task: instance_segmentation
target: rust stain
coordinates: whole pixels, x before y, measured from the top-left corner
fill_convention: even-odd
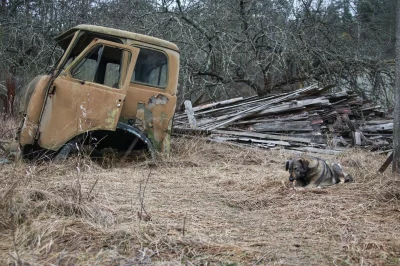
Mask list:
[[[19,141],[22,146],[29,144],[33,144],[35,136],[39,126],[39,119],[41,110],[44,103],[45,92],[45,88],[48,83],[50,79],[50,76],[38,76],[28,84],[24,93],[21,101],[20,112],[25,114],[23,125],[19,134]]]
[[[112,129],[114,126],[114,124],[116,120],[118,113],[118,109],[115,108],[113,109],[108,112],[108,116],[105,120],[105,128]]]

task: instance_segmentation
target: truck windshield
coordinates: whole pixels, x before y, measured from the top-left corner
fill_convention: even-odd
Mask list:
[[[93,34],[85,32],[78,37],[77,41],[73,44],[74,46],[64,64],[62,68],[64,70],[68,67],[83,50],[96,38],[110,41],[118,43],[122,43],[122,41],[118,39],[107,36],[105,36],[98,34]]]

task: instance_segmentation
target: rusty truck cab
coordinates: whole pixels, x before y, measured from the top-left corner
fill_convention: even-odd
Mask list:
[[[134,148],[146,148],[153,153],[157,151],[169,151],[172,121],[175,110],[179,67],[179,51],[176,45],[170,42],[152,37],[120,30],[90,25],[79,25],[63,33],[55,38],[64,53],[50,75],[38,76],[28,84],[21,103],[21,110],[24,120],[19,132],[19,140],[22,150],[26,152],[34,147],[58,152],[66,147],[69,142],[75,144],[78,140],[90,138],[98,148],[111,147],[122,151]]]

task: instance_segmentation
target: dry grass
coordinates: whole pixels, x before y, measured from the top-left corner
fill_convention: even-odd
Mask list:
[[[147,162],[125,162],[122,166],[105,169],[85,158],[79,157],[72,158],[62,165],[17,163],[0,166],[0,264],[61,265],[180,265],[218,264],[259,265],[398,265],[400,256],[400,181],[392,176],[389,171],[382,175],[375,173],[385,158],[379,155],[357,150],[335,157],[325,157],[339,162],[355,179],[355,183],[336,186],[326,189],[294,190],[287,180],[289,175],[284,170],[285,161],[292,155],[286,152],[239,148],[223,144],[209,143],[201,139],[181,139],[173,139],[173,152],[171,156],[161,158],[155,165]]]
[[[13,139],[15,138],[18,125],[16,119],[5,117],[0,117],[0,139]],[[2,114],[0,113],[0,116],[4,114]]]

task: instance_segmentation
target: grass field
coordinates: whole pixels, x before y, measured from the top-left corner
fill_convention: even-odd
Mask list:
[[[119,166],[111,157],[100,163],[93,162],[84,157],[74,157],[62,164],[16,162],[0,166],[0,265],[234,265],[400,265],[400,181],[392,176],[389,170],[383,175],[375,173],[386,157],[357,149],[336,157],[323,157],[338,161],[355,179],[354,183],[335,186],[325,189],[294,190],[288,180],[288,174],[284,169],[286,160],[294,155],[285,152],[240,148],[224,144],[209,143],[201,139],[174,138],[171,157],[160,158],[156,163],[130,160]]]

